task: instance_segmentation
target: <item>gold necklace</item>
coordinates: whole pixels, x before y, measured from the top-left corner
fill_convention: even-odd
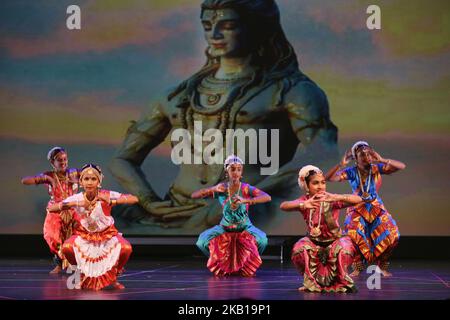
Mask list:
[[[373,168],[370,168],[368,175],[368,177],[366,183],[367,185],[365,189],[362,182],[362,177],[360,173],[359,168],[357,168],[357,171],[360,182],[360,188],[362,193],[362,197],[364,201],[370,197],[369,190],[370,190],[371,174],[371,169]]]
[[[318,222],[317,226],[313,227],[312,217],[316,210],[314,209],[310,209],[309,222],[310,231],[310,235],[313,237],[317,237],[321,234],[320,227],[321,219],[323,211],[323,202],[320,202],[320,205]]]
[[[84,191],[83,196],[85,200],[88,204],[88,212],[91,213],[94,209],[98,200],[98,195],[95,195],[95,196],[93,200],[89,200],[87,197],[85,192]]]
[[[65,176],[63,180],[64,181],[66,186],[66,191],[62,186],[62,185],[59,177],[57,172],[55,170],[55,174],[56,180],[60,190],[61,190],[63,198],[64,199],[68,197],[68,195],[67,191],[69,187],[68,186],[68,181],[67,172],[66,170]]]
[[[239,182],[239,185],[237,190],[235,194],[231,195],[231,191],[230,182],[228,185],[228,191],[229,199],[232,210],[234,210],[238,207],[233,203],[232,199],[234,196],[234,195],[238,194],[241,188],[241,182]]]

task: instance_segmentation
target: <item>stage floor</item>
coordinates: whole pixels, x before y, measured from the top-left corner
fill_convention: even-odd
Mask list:
[[[131,260],[127,266],[127,270],[119,279],[127,288],[123,290],[105,290],[98,292],[74,290],[67,289],[68,274],[56,275],[49,275],[52,266],[49,260],[0,260],[0,299],[58,300],[63,299],[87,300],[91,299],[112,300],[219,300],[249,299],[254,300],[414,300],[441,300],[450,298],[450,261],[443,262],[433,261],[393,261],[391,270],[394,276],[390,278],[381,278],[381,289],[368,290],[366,283],[369,274],[362,273],[356,280],[359,292],[350,294],[318,294],[298,292],[297,289],[303,281],[289,260],[283,264],[276,260],[265,260],[254,278],[229,277],[225,278],[215,278],[206,268],[206,259],[194,258],[186,258],[178,260]]]

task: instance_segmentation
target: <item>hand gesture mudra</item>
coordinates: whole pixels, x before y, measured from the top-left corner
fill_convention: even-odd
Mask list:
[[[350,162],[353,157],[352,154],[351,149],[348,149],[345,153],[340,163],[341,166],[344,167]]]
[[[213,191],[216,192],[221,193],[226,192],[227,189],[226,188],[224,184],[222,183],[221,183],[217,184],[217,185],[213,187]]]
[[[305,208],[308,209],[318,209],[320,206],[320,202],[322,201],[322,197],[324,197],[319,193],[316,194],[304,202]]]
[[[246,199],[238,195],[235,195],[233,198],[233,203],[235,203],[237,205],[244,204],[246,203]]]
[[[370,154],[371,156],[373,161],[376,162],[380,162],[384,159],[379,155],[381,154],[378,153],[373,149],[370,150]]]

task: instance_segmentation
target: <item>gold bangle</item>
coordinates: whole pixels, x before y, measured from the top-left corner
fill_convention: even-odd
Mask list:
[[[305,206],[304,202],[300,202],[299,205],[300,210],[304,210]]]

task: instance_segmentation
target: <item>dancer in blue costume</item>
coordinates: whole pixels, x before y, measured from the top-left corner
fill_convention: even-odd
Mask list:
[[[365,264],[377,264],[380,268],[383,275],[388,276],[392,275],[388,270],[390,257],[400,238],[399,230],[395,221],[384,205],[378,193],[382,182],[382,175],[393,173],[406,167],[404,163],[397,160],[383,158],[365,141],[358,141],[346,153],[340,163],[330,170],[326,176],[327,180],[336,182],[348,180],[354,194],[362,198],[363,202],[348,208],[344,226],[344,231],[356,245],[360,253],[356,258],[353,265],[354,270],[351,276],[356,276],[365,269]],[[346,167],[352,158],[357,162],[355,166]]]
[[[220,224],[207,230],[200,234],[197,245],[204,254],[209,257],[208,266],[212,272],[218,275],[236,273],[242,268],[246,269],[246,262],[252,264],[251,261],[257,261],[267,245],[267,237],[265,233],[254,226],[249,217],[249,206],[254,204],[263,203],[271,201],[271,197],[264,192],[246,183],[241,182],[243,167],[243,161],[237,156],[231,155],[225,161],[224,167],[228,177],[228,181],[209,188],[198,190],[192,194],[192,198],[196,198],[213,197],[218,199],[222,206],[223,210],[223,216]],[[230,256],[235,256],[239,262],[239,266],[235,265],[219,268],[214,268],[213,265],[217,267],[217,260],[230,260]],[[244,275],[253,275],[260,263],[256,262],[247,271],[241,272]]]

